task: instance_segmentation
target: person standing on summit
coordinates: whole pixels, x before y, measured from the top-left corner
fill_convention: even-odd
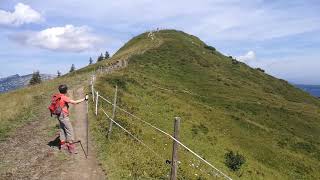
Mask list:
[[[68,89],[67,85],[63,84],[58,87],[59,93],[52,96],[52,102],[49,108],[51,112],[51,114],[57,115],[58,121],[59,121],[60,131],[60,145],[61,149],[68,150],[70,153],[75,154],[77,153],[75,149],[74,138],[74,131],[71,123],[69,117],[70,114],[69,109],[69,104],[78,104],[88,100],[88,95],[85,96],[85,98],[77,100],[73,100],[66,96]]]

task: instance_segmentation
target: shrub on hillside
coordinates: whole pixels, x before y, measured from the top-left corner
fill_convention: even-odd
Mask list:
[[[237,152],[237,153],[232,152],[234,151],[230,151],[225,154],[225,163],[228,168],[233,171],[238,171],[245,162],[246,162],[245,157]]]
[[[58,69],[57,73],[57,77],[61,77],[61,73]]]
[[[257,70],[264,73],[266,71],[260,68],[256,68],[256,70]]]
[[[110,57],[108,50],[107,52],[106,50],[104,59],[109,59]]]
[[[216,51],[217,50],[213,47],[208,45],[205,45],[204,48],[205,48],[212,51]]]
[[[234,65],[241,63],[235,59],[232,59],[232,64],[236,64]]]
[[[41,76],[39,71],[37,71],[33,73],[32,77],[29,82],[29,86],[30,85],[40,84],[42,80],[41,81]]]
[[[98,57],[97,62],[99,62],[105,59],[104,58],[104,57],[102,53],[100,53],[102,54]]]
[[[69,72],[71,73],[75,71],[75,66],[76,65],[72,64],[70,69]]]

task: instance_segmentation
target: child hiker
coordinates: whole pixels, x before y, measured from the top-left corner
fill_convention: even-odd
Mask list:
[[[60,85],[58,89],[60,93],[53,95],[52,100],[52,102],[49,108],[51,112],[51,114],[57,115],[58,121],[59,121],[60,131],[60,145],[61,149],[67,150],[71,153],[77,154],[75,153],[77,153],[75,149],[75,144],[73,144],[74,140],[74,133],[72,125],[69,118],[69,104],[78,104],[87,100],[88,100],[88,95],[85,96],[85,98],[77,100],[73,100],[66,96],[68,89],[67,85],[62,84],[64,85]]]

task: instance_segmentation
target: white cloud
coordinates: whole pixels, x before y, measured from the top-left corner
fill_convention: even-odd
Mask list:
[[[43,30],[38,32],[30,33],[14,37],[13,39],[23,44],[27,45],[41,48],[45,49],[61,51],[78,52],[83,52],[81,51],[89,50],[95,48],[98,44],[102,42],[102,39],[99,37],[90,33],[90,29],[85,26],[81,26],[77,27],[72,25],[67,25],[63,27],[54,27]]]
[[[130,0],[104,1],[93,1],[69,0],[67,1],[63,0],[47,1],[46,3],[36,2],[33,0],[25,0],[38,6],[50,17],[64,19],[81,19],[92,24],[123,32],[141,32],[149,28],[161,27],[164,28],[174,28],[183,30],[209,40],[219,40],[223,41],[230,40],[242,40],[246,41],[250,40],[257,41],[290,36],[320,30],[320,23],[318,15],[318,6],[316,3],[295,1],[286,2],[282,1],[272,2],[257,0],[246,1],[240,0],[203,0],[199,1],[171,0],[154,1],[150,0],[138,0],[134,1]],[[70,9],[75,9],[78,11],[70,11]]]
[[[14,12],[10,12],[2,10],[0,10],[0,25],[8,25],[19,26],[24,24],[35,23],[43,21],[43,19],[40,13],[33,9],[29,6],[22,3],[19,3],[15,5]]]
[[[251,51],[248,52],[244,55],[238,57],[236,58],[243,62],[251,64],[249,63],[251,63],[256,60],[256,56],[255,52],[251,50]]]

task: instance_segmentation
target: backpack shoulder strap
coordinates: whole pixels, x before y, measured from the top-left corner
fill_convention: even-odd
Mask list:
[[[52,99],[55,100],[56,100],[62,97],[62,95],[58,93],[53,95],[52,94]]]

